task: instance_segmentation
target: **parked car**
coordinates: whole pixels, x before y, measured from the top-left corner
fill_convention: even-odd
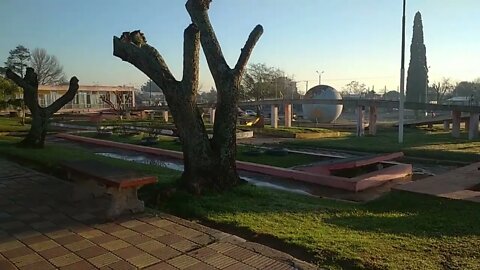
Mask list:
[[[255,116],[258,114],[254,111],[252,110],[245,110],[245,115],[250,116]]]

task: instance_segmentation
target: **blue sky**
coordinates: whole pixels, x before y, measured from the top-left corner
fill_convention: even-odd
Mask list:
[[[256,24],[263,24],[264,32],[249,62],[262,63],[279,68],[299,81],[309,80],[309,88],[318,83],[317,71],[324,71],[321,82],[339,89],[352,80],[356,80],[376,89],[397,89],[399,82],[401,14],[401,0],[213,0],[210,10],[210,17],[228,62],[233,66],[250,32]],[[66,0],[0,0],[0,62],[4,62],[8,55],[8,51],[21,44],[31,49],[40,47],[57,56],[68,76],[76,75],[82,84],[132,85],[139,86],[148,79],[139,70],[112,55],[112,37],[126,31],[140,29],[145,33],[148,43],[156,47],[164,57],[177,78],[181,80],[183,29],[191,22],[184,7],[184,0],[144,0],[140,1],[110,0],[95,1],[91,0],[74,1]],[[408,0],[407,7],[406,67],[408,68],[409,50],[414,13],[418,11],[422,12],[430,82],[449,77],[455,81],[470,80],[480,77],[480,0]],[[214,84],[202,55],[201,78],[202,90],[208,90]],[[305,91],[305,82],[298,82],[298,89]]]

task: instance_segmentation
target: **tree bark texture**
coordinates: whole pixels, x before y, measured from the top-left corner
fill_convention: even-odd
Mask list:
[[[38,84],[37,75],[32,68],[27,68],[26,74],[24,78],[22,78],[9,69],[7,69],[6,76],[23,89],[23,96],[24,102],[30,111],[32,119],[31,127],[27,135],[19,144],[20,147],[33,148],[43,148],[48,127],[49,120],[53,115],[56,112],[73,99],[79,88],[77,77],[71,77],[69,88],[66,93],[50,105],[47,107],[41,107],[38,103]]]
[[[235,166],[236,154],[236,135],[237,105],[241,78],[254,46],[263,32],[262,26],[258,25],[251,33],[234,68],[229,68],[208,17],[209,0],[188,0],[186,6],[193,23],[184,30],[183,78],[179,82],[173,76],[163,58],[157,50],[146,43],[145,37],[140,31],[124,32],[120,38],[114,37],[114,55],[132,64],[144,73],[161,88],[165,96],[181,140],[185,167],[181,182],[189,191],[198,194],[208,190],[222,191],[237,184],[240,180]],[[217,100],[213,138],[209,139],[201,116],[201,112],[196,104],[196,97],[199,81],[199,58],[200,44],[201,44],[217,88]]]

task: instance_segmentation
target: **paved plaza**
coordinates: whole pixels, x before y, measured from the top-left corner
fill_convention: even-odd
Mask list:
[[[317,269],[313,266],[289,255],[262,245],[170,215],[161,213],[148,213],[121,218],[117,220],[108,222],[103,219],[106,203],[105,199],[94,199],[80,203],[73,203],[69,200],[72,190],[71,183],[26,168],[15,163],[0,158],[0,270],[19,269],[82,269],[191,269],[200,270],[215,269],[238,270],[261,269]]]

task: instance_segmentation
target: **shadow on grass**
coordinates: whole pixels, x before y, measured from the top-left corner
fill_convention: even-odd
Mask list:
[[[308,197],[279,191],[273,191],[248,185],[244,185],[220,195],[208,195],[201,197],[195,197],[182,193],[177,194],[161,205],[163,209],[188,217],[203,217],[229,215],[264,215],[287,214],[291,216],[297,215],[302,217],[296,222],[309,222],[316,219],[326,223],[359,231],[390,233],[404,235],[412,235],[420,237],[440,238],[446,236],[480,236],[480,204],[443,199],[411,194],[392,193],[378,200],[363,205]],[[285,221],[286,225],[295,226],[291,221]],[[306,216],[306,220],[302,220]]]
[[[480,227],[474,224],[480,224],[480,204],[471,202],[456,201],[440,198],[435,198],[423,195],[393,193],[383,198],[366,204],[363,211],[344,215],[330,217],[325,222],[339,226],[359,231],[388,233],[395,234],[412,235],[422,237],[432,237],[439,238],[447,236],[480,236]]]

